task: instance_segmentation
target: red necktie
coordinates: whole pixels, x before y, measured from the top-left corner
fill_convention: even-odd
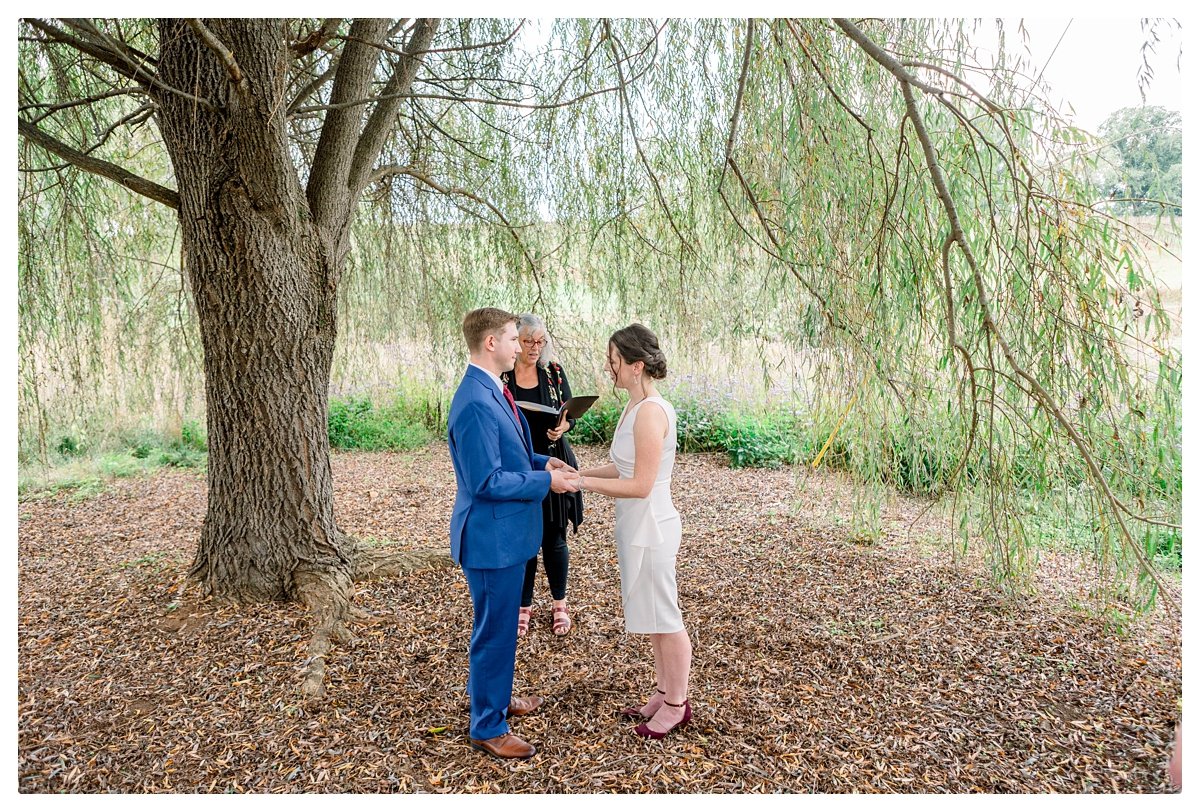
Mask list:
[[[520,422],[519,413],[513,395],[507,386],[503,386],[503,392],[505,397],[513,412],[514,416],[519,426]]]

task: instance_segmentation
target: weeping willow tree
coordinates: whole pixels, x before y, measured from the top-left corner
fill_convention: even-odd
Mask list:
[[[367,336],[387,329],[358,316],[381,295],[402,335],[454,354],[459,315],[471,306],[500,303],[592,321],[646,319],[683,348],[750,334],[807,355],[821,383],[814,409],[844,416],[843,438],[865,483],[907,469],[931,492],[957,496],[965,535],[983,535],[1009,577],[1028,571],[1030,544],[1018,495],[1026,486],[1062,483],[1091,504],[1099,549],[1133,560],[1151,589],[1162,586],[1144,542],[1151,527],[1178,527],[1181,358],[1166,344],[1167,321],[1134,243],[1088,185],[1092,143],[1042,102],[1021,61],[1002,56],[982,63],[971,45],[976,25],[962,21],[724,20],[564,20],[546,28],[507,20],[26,20],[20,27],[19,89],[22,352],[52,334],[81,333],[103,313],[102,248],[144,233],[146,257],[170,265],[169,234],[103,204],[96,183],[115,183],[162,208],[178,233],[179,259],[201,348],[209,448],[209,502],[192,573],[218,600],[302,600],[318,617],[305,689],[320,693],[329,641],[346,637],[351,583],[384,565],[337,527],[325,419],[339,330]],[[48,314],[81,298],[86,317]],[[1132,314],[1133,301],[1148,302],[1149,318]]]

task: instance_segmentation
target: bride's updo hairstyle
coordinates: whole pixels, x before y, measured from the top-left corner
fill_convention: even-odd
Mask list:
[[[643,362],[645,372],[649,377],[659,380],[665,378],[667,371],[666,359],[660,348],[656,335],[642,324],[634,323],[613,333],[609,340],[610,345],[616,349],[618,354],[626,364],[632,364],[639,361]]]

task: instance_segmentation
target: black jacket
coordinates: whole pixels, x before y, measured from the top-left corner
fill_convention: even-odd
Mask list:
[[[551,491],[543,502],[543,519],[546,526],[564,528],[570,523],[576,530],[583,519],[583,502],[582,493],[558,494]],[[538,385],[537,401],[544,405],[557,407],[571,398],[571,389],[564,371],[558,363],[552,362],[545,366],[537,365]],[[534,452],[559,458],[573,467],[578,468],[577,459],[565,435],[552,444],[543,431],[532,431]],[[514,384],[515,373],[507,372],[500,377],[510,389]],[[575,420],[569,420],[569,428],[574,426]]]

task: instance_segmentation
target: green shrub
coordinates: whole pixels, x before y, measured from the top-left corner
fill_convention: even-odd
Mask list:
[[[184,421],[181,427],[181,438],[178,444],[182,449],[190,449],[196,451],[207,451],[207,440],[206,427],[198,422],[193,420]]]
[[[570,442],[585,444],[606,444],[610,443],[615,432],[622,409],[621,403],[615,400],[609,399],[599,401],[577,421],[569,436]]]
[[[193,448],[182,448],[176,447],[163,450],[158,455],[157,460],[160,465],[182,468],[202,468],[207,462],[207,453],[198,451]]]
[[[436,436],[428,423],[440,421],[441,406],[435,408],[428,401],[413,403],[397,397],[391,404],[377,408],[367,396],[353,396],[346,399],[331,399],[328,420],[330,444],[332,448],[366,450],[405,450],[418,448],[430,442]]]
[[[56,448],[59,454],[65,457],[69,457],[78,456],[83,450],[81,443],[76,438],[69,435],[63,435],[56,446]]]
[[[719,419],[716,434],[728,456],[732,467],[763,467],[776,468],[796,461],[800,446],[791,416],[783,413],[769,413],[761,415],[724,415]]]
[[[671,402],[676,409],[678,450],[683,453],[702,452],[722,452],[727,454],[733,467],[776,467],[796,460],[799,447],[792,416],[785,411],[763,413],[723,411],[729,407],[723,398],[692,398],[685,395]],[[614,399],[596,403],[576,424],[570,436],[574,442],[586,444],[606,444],[612,441],[622,410],[622,404]]]

